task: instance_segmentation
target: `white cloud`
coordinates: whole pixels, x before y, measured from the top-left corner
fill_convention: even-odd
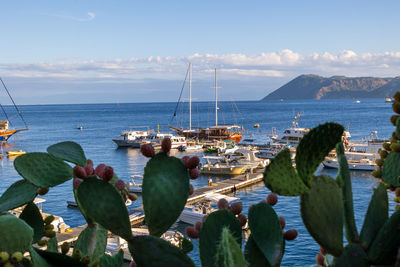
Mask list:
[[[51,14],[50,16],[66,19],[67,19],[80,22],[84,22],[93,20],[96,16],[95,13],[91,12],[87,12],[87,16],[85,17],[77,17],[68,15],[56,14]]]

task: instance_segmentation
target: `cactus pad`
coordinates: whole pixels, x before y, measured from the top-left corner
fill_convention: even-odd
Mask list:
[[[79,267],[87,267],[87,264],[82,263],[82,262],[71,257],[60,253],[47,251],[34,248],[36,249],[34,250],[52,266],[63,267],[72,267],[70,266]]]
[[[88,177],[80,184],[77,190],[76,196],[79,201],[80,208],[85,211],[83,212],[94,221],[100,224],[105,228],[127,240],[132,237],[131,227],[128,212],[126,208],[124,199],[113,185],[93,177]]]
[[[388,199],[386,187],[382,184],[380,184],[373,194],[370,202],[368,208],[361,231],[360,236],[361,244],[365,247],[369,247],[373,241],[376,237],[379,231],[388,219]]]
[[[189,194],[190,188],[188,171],[180,159],[175,157],[171,157],[164,153],[158,153],[153,158],[148,161],[144,171],[142,196],[146,222],[148,226],[150,234],[157,236],[161,236],[177,220],[185,206]]]
[[[93,224],[87,226],[80,234],[74,246],[74,251],[78,249],[81,251],[83,257],[87,255],[90,256],[91,262],[95,261],[99,257],[104,254],[107,244],[107,239],[108,235],[107,230],[100,225]],[[88,251],[90,249],[93,251]]]
[[[4,192],[0,198],[0,212],[4,212],[21,206],[29,202],[33,201],[37,194],[37,187],[25,180],[19,180],[13,184]]]
[[[36,186],[45,188],[52,187],[65,182],[73,177],[72,167],[60,159],[50,155],[50,154],[39,152],[35,152],[33,153],[28,153],[20,156],[16,158],[14,162],[14,166],[17,172],[24,178]]]
[[[122,267],[123,265],[124,258],[124,254],[122,249],[120,249],[117,254],[116,254],[112,256],[105,254],[100,258],[99,267]]]
[[[33,239],[32,243],[35,243],[40,240],[43,235],[44,231],[44,224],[42,216],[37,206],[31,202],[29,203],[28,203],[19,217],[21,219],[25,221],[34,231]]]
[[[33,266],[46,267],[52,267],[46,260],[39,255],[33,247],[31,247],[30,250],[30,254],[33,265]]]
[[[228,228],[230,232],[240,246],[241,246],[242,242],[242,230],[237,219],[232,212],[225,209],[223,209],[214,212],[208,215],[201,228],[200,235],[199,245],[200,251],[200,258],[202,266],[206,267],[211,266],[215,266],[216,261],[215,254],[217,250],[218,245],[221,239],[222,230],[225,228]]]
[[[224,228],[222,232],[221,239],[217,249],[216,259],[216,267],[241,267],[246,266],[246,262],[243,254],[241,250],[239,245],[229,232],[228,228]]]
[[[133,238],[132,240],[128,241],[129,249],[131,254],[138,266],[155,267],[163,266],[186,267],[193,267],[195,266],[192,260],[179,248],[174,246],[168,242],[160,238],[153,236],[149,235],[147,236],[138,236]]]
[[[47,247],[46,251],[53,252],[59,252],[58,249],[58,242],[56,237],[51,237],[53,238],[48,239]]]
[[[279,220],[277,215],[272,207],[268,203],[262,202],[255,205],[251,206],[249,213],[249,225],[253,238],[259,249],[263,254],[268,261],[272,266],[279,266],[280,261],[282,257],[282,250],[281,250],[283,241],[282,228]]]
[[[290,151],[287,149],[285,149],[276,156],[266,168],[264,174],[264,183],[271,191],[275,192],[280,195],[289,196],[298,196],[308,192],[308,189],[298,175],[292,165],[292,162],[290,156]]]
[[[267,259],[265,257],[261,250],[258,247],[254,240],[252,235],[250,235],[246,244],[245,249],[245,255],[246,259],[249,264],[249,266],[256,267],[269,267],[271,266]]]
[[[358,244],[350,244],[345,247],[343,252],[340,257],[334,259],[333,263],[329,266],[336,267],[368,267],[370,266],[368,262],[367,256],[365,252],[362,247]]]
[[[47,152],[52,155],[59,158],[72,163],[82,166],[86,165],[87,161],[84,152],[82,148],[79,144],[69,141],[65,141],[67,142],[62,142],[52,145],[47,148]]]
[[[391,151],[388,155],[383,164],[382,169],[382,175],[384,182],[392,186],[399,187],[400,187],[400,153],[395,152]]]
[[[33,231],[31,227],[24,221],[15,217],[14,215],[8,214],[0,215],[0,251],[6,251],[11,255],[15,252],[24,252],[30,249],[33,237]]]
[[[309,187],[311,187],[312,178],[315,171],[318,166],[341,139],[344,129],[340,124],[330,122],[318,126],[302,137],[298,146],[296,150],[296,158],[295,156],[296,167],[299,175],[305,184]]]
[[[340,188],[339,187],[334,179],[328,176],[318,176],[314,178],[312,187],[309,193],[301,196],[301,200],[300,204],[301,208],[301,215],[304,223],[311,236],[329,253],[335,256],[340,256],[343,249],[343,202]]]

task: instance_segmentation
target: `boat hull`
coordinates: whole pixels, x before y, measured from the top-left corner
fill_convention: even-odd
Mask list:
[[[368,171],[372,171],[376,169],[377,165],[375,164],[370,164],[356,163],[348,162],[349,171],[350,170],[355,170]],[[339,165],[337,161],[329,160],[324,160],[322,163],[325,168],[338,169],[339,167]]]
[[[235,176],[244,174],[248,168],[248,166],[243,166],[237,167],[239,166],[229,167],[215,167],[203,166],[201,169],[201,173],[204,174],[212,175],[231,176]]]
[[[113,139],[113,140],[117,145],[119,147],[127,147],[136,148],[140,148],[141,144],[140,142],[129,140]]]

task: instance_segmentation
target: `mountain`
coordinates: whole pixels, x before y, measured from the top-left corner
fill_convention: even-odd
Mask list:
[[[393,96],[394,93],[400,90],[400,77],[390,78],[364,77],[356,77],[334,76],[328,78],[316,75],[308,74],[310,75],[301,75],[279,88],[262,99],[262,100],[281,99],[332,99],[355,98],[381,98]]]

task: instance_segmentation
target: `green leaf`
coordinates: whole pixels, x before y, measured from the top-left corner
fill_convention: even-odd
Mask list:
[[[34,250],[52,266],[63,267],[72,267],[70,266],[79,267],[87,267],[87,265],[78,260],[75,259],[70,256],[65,255],[60,253],[47,251],[34,248],[36,249]]]
[[[87,177],[78,187],[76,196],[79,202],[80,207],[84,212],[90,218],[115,234],[118,235],[127,240],[132,237],[131,227],[128,212],[125,205],[125,201],[115,187],[109,183],[103,181],[94,177]]]
[[[334,259],[332,266],[333,267],[366,267],[370,266],[368,262],[368,259],[366,254],[362,247],[358,244],[350,244],[345,247],[343,252],[340,256],[340,257]]]
[[[388,219],[388,200],[387,191],[385,185],[381,184],[375,189],[368,207],[367,213],[364,220],[364,223],[361,230],[360,237],[361,243],[364,247],[368,248],[376,237],[379,231]]]
[[[392,214],[392,215],[381,228],[377,235],[375,239],[372,243],[368,251],[368,257],[372,263],[382,265],[390,264],[394,264],[398,250],[400,242],[400,210],[398,210]]]
[[[246,267],[247,265],[243,254],[239,245],[230,233],[228,228],[224,228],[222,232],[221,242],[218,244],[216,259],[217,257],[216,266],[219,267]]]
[[[237,219],[232,212],[227,210],[223,209],[214,212],[208,215],[201,228],[200,235],[199,245],[200,251],[200,256],[201,262],[203,267],[215,266],[216,262],[215,254],[217,250],[218,244],[220,243],[222,231],[224,228],[228,228],[232,235],[241,247],[242,241],[242,230],[240,225]]]
[[[267,203],[262,202],[251,206],[249,213],[249,225],[252,235],[253,239],[257,245],[259,249],[264,255],[266,259],[267,259],[271,266],[279,266],[283,251],[281,250],[283,242],[283,238],[281,225],[277,215],[272,207]]]
[[[59,158],[72,163],[77,164],[75,165],[85,166],[87,162],[84,152],[81,146],[78,144],[74,142],[68,141],[64,141],[66,142],[61,142],[50,146],[47,148],[47,152],[52,155]]]
[[[164,153],[157,153],[152,159],[148,161],[144,170],[144,174],[142,196],[146,222],[151,235],[160,236],[174,224],[183,210],[189,195],[190,188],[188,172],[186,168],[180,159],[174,157],[170,157]]]
[[[272,191],[285,196],[298,196],[308,192],[308,188],[303,182],[297,174],[294,168],[293,168],[289,149],[285,149],[276,156],[266,168],[264,172],[264,182],[266,186]]]
[[[103,254],[100,259],[99,267],[122,267],[123,265],[124,255],[123,250],[119,250],[118,253],[113,256],[107,255],[108,254]]]
[[[17,251],[24,252],[29,250],[31,246],[33,238],[33,231],[31,227],[24,221],[18,218],[13,215],[7,213],[0,215],[0,251],[6,251],[11,255]]]
[[[21,219],[25,221],[34,231],[33,239],[32,243],[35,243],[40,240],[43,235],[44,231],[44,224],[42,216],[38,208],[34,203],[30,202],[31,203],[28,203],[19,217]]]
[[[47,245],[47,251],[52,252],[59,252],[58,249],[58,242],[56,237],[53,237],[49,239]]]
[[[32,153],[28,153],[20,156],[16,158],[14,162],[14,166],[16,170],[20,175],[33,184],[39,187],[47,188],[48,187],[52,187],[65,182],[72,178],[73,176],[72,168],[66,163],[60,159],[45,153],[37,152]]]
[[[321,246],[329,253],[335,256],[340,256],[343,250],[343,204],[341,191],[334,179],[328,176],[319,176],[314,179],[312,188],[308,194],[302,195],[300,199],[301,213],[302,218],[305,225],[310,234],[317,242]]]
[[[246,259],[249,264],[249,266],[256,267],[269,267],[271,266],[267,259],[265,257],[263,253],[258,247],[256,243],[253,238],[253,237],[252,233],[249,237],[245,247],[245,255]]]
[[[382,168],[382,175],[384,182],[392,186],[396,187],[400,187],[400,179],[399,181],[400,173],[400,153],[399,153],[392,151],[390,151],[386,159],[384,161]]]
[[[4,192],[0,198],[0,212],[2,212],[14,209],[34,200],[37,194],[37,187],[25,180],[19,180],[13,184]]]
[[[314,128],[301,139],[299,144],[296,150],[296,158],[295,156],[296,167],[299,175],[305,184],[309,187],[311,187],[312,178],[315,171],[318,166],[324,159],[332,149],[334,149],[336,144],[341,141],[341,139],[344,129],[340,124],[330,122],[318,126]]]
[[[130,252],[135,261],[138,266],[155,267],[163,266],[186,267],[191,267],[195,266],[192,260],[179,248],[174,246],[168,242],[160,238],[153,236],[149,235],[147,236],[137,236],[128,242]]]
[[[33,264],[34,267],[52,267],[46,260],[39,255],[33,247],[31,247],[30,250],[30,254]]]
[[[100,225],[93,224],[87,226],[80,234],[74,246],[74,250],[80,250],[82,254],[82,257],[89,255],[91,262],[95,261],[95,260],[103,255],[105,251],[107,244],[107,239],[108,235],[107,230]],[[88,251],[90,247],[92,251]]]
[[[339,175],[343,183],[342,190],[342,194],[344,206],[344,218],[345,232],[348,242],[353,243],[359,243],[359,237],[354,217],[353,201],[352,188],[350,173],[348,166],[347,160],[345,156],[344,151],[343,143],[339,142],[336,146],[336,150],[339,166]]]

